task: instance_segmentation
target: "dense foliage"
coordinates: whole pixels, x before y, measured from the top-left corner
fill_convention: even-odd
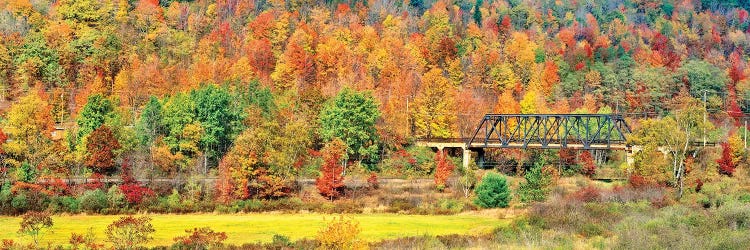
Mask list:
[[[484,208],[508,207],[511,199],[509,186],[505,177],[493,172],[489,172],[483,176],[481,181],[474,191],[477,196],[474,202],[477,205]]]

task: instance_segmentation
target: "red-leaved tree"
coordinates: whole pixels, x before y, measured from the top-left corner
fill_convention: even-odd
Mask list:
[[[434,160],[436,164],[436,167],[434,179],[436,186],[438,190],[443,190],[447,185],[447,181],[450,176],[455,168],[452,162],[448,159],[447,160],[447,155],[444,151],[440,150],[436,153]]]
[[[343,194],[344,184],[342,158],[346,151],[346,146],[342,140],[335,138],[324,146],[322,152],[322,156],[324,160],[323,164],[320,169],[321,175],[320,177],[316,179],[316,185],[321,195],[322,195],[330,199],[336,198]]]
[[[85,162],[86,166],[99,173],[109,172],[115,168],[115,155],[114,151],[120,149],[121,147],[110,128],[106,125],[102,125],[90,134],[87,140],[86,148],[89,155]]]
[[[151,189],[147,187],[141,185],[133,176],[129,162],[126,158],[123,162],[121,169],[121,177],[123,184],[119,188],[121,192],[125,195],[127,201],[131,204],[138,204],[142,202],[145,197],[154,196],[155,192]]]
[[[719,165],[719,173],[722,174],[729,176],[732,176],[735,170],[735,165],[732,159],[732,149],[730,144],[726,142],[722,143],[721,142],[722,150],[722,156],[716,161]]]
[[[580,161],[582,165],[582,167],[581,172],[588,177],[592,177],[596,172],[596,168],[597,168],[593,158],[590,152],[588,151],[583,151],[580,156]]]

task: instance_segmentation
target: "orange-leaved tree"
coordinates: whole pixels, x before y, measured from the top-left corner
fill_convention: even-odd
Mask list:
[[[330,199],[336,198],[343,194],[344,183],[343,182],[343,164],[341,162],[346,151],[346,146],[342,140],[335,138],[326,144],[322,150],[323,164],[320,169],[321,175],[320,177],[316,179],[316,185],[321,195],[322,195]]]
[[[443,150],[439,150],[436,154],[434,160],[436,164],[436,167],[434,179],[436,186],[438,190],[442,190],[446,188],[448,179],[452,173],[455,168],[454,164],[447,158],[447,154]]]

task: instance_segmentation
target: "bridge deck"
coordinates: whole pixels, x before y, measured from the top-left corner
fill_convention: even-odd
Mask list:
[[[439,139],[435,138],[436,139],[421,139],[416,141],[415,145],[424,147],[443,148],[466,148],[470,149],[487,148],[505,148],[528,149],[559,149],[563,148],[578,149],[600,149],[623,150],[627,150],[630,148],[625,144],[598,144],[592,143],[587,146],[580,143],[569,143],[565,144],[557,143],[549,143],[545,145],[538,143],[526,143],[512,142],[508,143],[494,142],[489,142],[486,144],[483,142],[473,142],[470,144],[466,144],[471,138],[443,138]]]

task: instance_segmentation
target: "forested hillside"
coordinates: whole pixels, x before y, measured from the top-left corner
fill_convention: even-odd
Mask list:
[[[329,181],[325,195],[335,196],[342,185],[332,173],[348,169],[403,174],[440,172],[443,156],[403,149],[415,138],[465,138],[485,113],[624,113],[638,128],[641,119],[668,116],[671,111],[707,107],[709,123],[683,128],[679,115],[674,123],[643,122],[645,127],[662,128],[674,125],[676,130],[709,129],[711,141],[722,142],[735,135],[744,113],[750,111],[750,70],[747,66],[750,24],[746,1],[657,0],[430,1],[357,1],[119,0],[1,0],[0,7],[0,84],[2,91],[3,176],[22,182],[33,182],[40,177],[93,176],[112,175],[167,176],[217,175],[222,198],[275,197],[288,195],[290,180],[302,175],[318,176],[318,166]],[[648,139],[661,131],[644,129],[633,138],[639,144],[663,147],[658,141],[650,145]],[[654,175],[653,181],[669,183],[669,171],[639,170],[635,173]],[[674,152],[675,162],[700,157],[695,151]],[[563,150],[556,159],[563,163],[579,156]],[[509,158],[520,163],[530,156],[516,151]],[[737,151],[742,142],[734,141],[725,151]],[[716,166],[715,160],[701,160],[702,166]],[[736,152],[731,171],[744,155]],[[123,179],[137,192],[143,187]],[[608,158],[597,156],[598,165]],[[682,181],[676,171],[674,181]]]

